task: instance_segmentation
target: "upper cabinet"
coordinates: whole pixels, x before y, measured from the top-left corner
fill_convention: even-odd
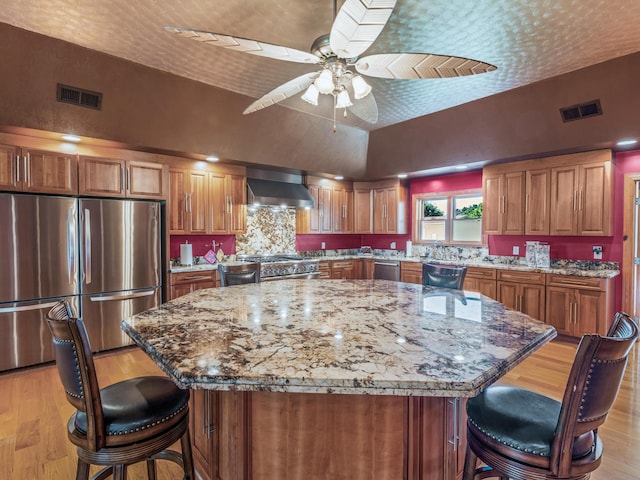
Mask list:
[[[169,234],[225,234],[244,233],[246,229],[246,178],[241,175],[230,174],[184,168],[170,168],[169,173],[170,182],[169,229]]]
[[[40,193],[66,194],[71,195],[78,193],[78,179],[77,156],[27,148],[23,148],[7,145],[0,145],[0,190],[18,191]]]
[[[163,171],[165,167],[161,164],[108,158],[80,156],[79,163],[79,194],[84,195],[93,195],[109,197],[121,197],[159,199],[165,198],[165,191]]]
[[[408,196],[408,189],[400,184],[398,180],[389,182],[380,182],[380,185],[373,188],[373,233],[404,234],[408,233],[408,217],[409,213]]]
[[[371,189],[354,189],[354,233],[367,234],[373,232],[373,193]]]
[[[354,226],[354,202],[352,182],[342,182],[314,176],[307,176],[305,183],[315,203],[314,209],[297,209],[296,214],[296,230],[297,234],[340,233],[352,233]]]
[[[612,214],[613,170],[612,155],[609,149],[589,152],[558,156],[486,167],[483,171],[483,229],[485,234],[569,235],[587,235],[608,236],[612,234]]]

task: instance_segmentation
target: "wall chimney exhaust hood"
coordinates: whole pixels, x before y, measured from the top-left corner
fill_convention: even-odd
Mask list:
[[[314,200],[307,188],[302,183],[302,176],[288,173],[247,168],[246,172],[247,176],[247,197],[248,205],[273,206],[282,206],[300,208],[313,208],[315,204]]]

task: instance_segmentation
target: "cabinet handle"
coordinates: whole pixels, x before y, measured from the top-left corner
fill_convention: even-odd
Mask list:
[[[577,199],[578,191],[574,192],[573,205],[573,210],[574,212],[577,211],[576,205],[577,203]]]
[[[125,191],[125,167],[121,167],[121,190]]]
[[[578,207],[581,212],[583,208],[583,190],[580,190],[579,203],[579,207]]]
[[[525,213],[528,213],[529,209],[529,194],[526,194],[525,201]]]
[[[20,155],[18,154],[16,154],[15,163],[15,175],[16,183],[20,183]]]
[[[125,169],[126,179],[126,191],[129,191],[130,189],[130,169],[128,168]]]
[[[23,156],[23,182],[26,183],[28,182],[28,172],[27,168],[28,162],[28,154]]]

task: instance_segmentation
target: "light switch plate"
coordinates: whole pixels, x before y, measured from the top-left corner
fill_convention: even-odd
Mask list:
[[[602,258],[603,247],[601,246],[592,246],[593,256],[594,260],[601,260]]]
[[[324,251],[325,247],[325,242],[321,242],[321,249],[323,249]]]
[[[391,242],[390,248],[392,249],[396,249],[396,242]]]
[[[512,254],[515,255],[519,255],[519,251],[520,252],[519,246],[513,246],[512,249]]]

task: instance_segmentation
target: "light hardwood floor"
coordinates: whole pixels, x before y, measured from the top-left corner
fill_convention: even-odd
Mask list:
[[[66,438],[66,422],[74,410],[66,401],[54,366],[53,365],[0,375],[0,480],[47,480],[75,478],[75,451]],[[615,405],[601,431],[605,446],[603,465],[592,476],[592,480],[636,480],[640,478],[640,456],[636,451],[640,435],[640,374],[638,348],[636,344]],[[543,348],[504,377],[500,382],[523,386],[560,400],[577,344],[556,340]],[[117,352],[96,356],[96,363],[100,384],[106,385],[122,379],[140,375],[162,374],[141,350],[129,348]],[[159,462],[158,480],[182,479],[178,467],[166,462]],[[129,470],[129,479],[147,479],[143,465],[136,465]]]

